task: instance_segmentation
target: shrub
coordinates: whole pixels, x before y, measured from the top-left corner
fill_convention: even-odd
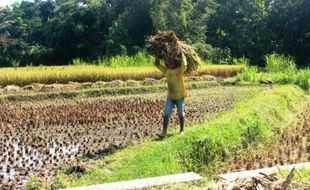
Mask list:
[[[280,72],[295,72],[297,71],[295,61],[291,56],[280,55],[276,53],[272,53],[274,54],[269,54],[265,56],[266,66],[265,68],[267,72],[273,72],[271,73]]]

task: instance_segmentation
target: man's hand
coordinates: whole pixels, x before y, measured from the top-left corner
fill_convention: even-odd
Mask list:
[[[155,65],[161,72],[165,74],[166,72],[166,67],[162,66],[160,63],[160,59],[156,57],[155,60]]]

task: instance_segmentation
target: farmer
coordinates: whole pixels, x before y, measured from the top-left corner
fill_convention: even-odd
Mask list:
[[[155,66],[164,74],[167,79],[168,87],[168,93],[165,105],[163,117],[163,129],[162,133],[159,137],[165,138],[167,135],[167,131],[169,120],[173,107],[176,105],[179,118],[180,126],[180,134],[183,135],[184,133],[184,115],[185,117],[184,108],[184,98],[188,96],[188,92],[185,88],[184,79],[184,72],[185,72],[187,68],[187,63],[186,58],[183,53],[181,60],[180,58],[180,63],[178,63],[174,60],[168,58],[164,58],[165,63],[166,67],[160,64],[160,61],[157,57],[155,60]]]

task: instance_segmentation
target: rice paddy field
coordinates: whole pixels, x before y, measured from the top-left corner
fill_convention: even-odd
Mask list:
[[[175,109],[170,119],[169,138],[158,141],[156,134],[161,133],[163,109],[166,97],[166,80],[152,67],[109,68],[100,66],[80,65],[82,66],[53,67],[5,68],[0,71],[0,189],[55,189],[172,174],[188,171],[198,172],[208,180],[214,180],[216,174],[300,162],[310,161],[310,102],[309,93],[294,85],[275,85],[271,87],[264,85],[235,83],[234,76],[245,70],[245,66],[208,65],[200,69],[195,75],[187,76],[186,83],[190,95],[186,100],[186,124],[184,137],[178,134],[178,119]],[[179,188],[175,185],[172,189]]]
[[[159,79],[163,77],[161,73],[154,67],[147,66],[139,67],[127,67],[123,68],[119,67],[109,67],[93,65],[74,65],[70,66],[47,66],[35,67],[13,68],[0,68],[0,85],[5,86],[14,84],[20,86],[25,86],[34,83],[42,83],[47,84],[60,83],[62,84],[72,82],[80,82],[78,83],[87,82],[107,81],[120,80],[124,81],[129,80],[142,80],[148,78]],[[236,74],[245,70],[246,66],[242,65],[204,65],[197,71],[196,75],[203,75],[203,74],[216,76],[221,77],[231,77],[236,75]]]

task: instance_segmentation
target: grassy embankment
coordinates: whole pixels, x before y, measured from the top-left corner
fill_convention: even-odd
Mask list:
[[[84,174],[77,174],[67,175],[60,171],[57,177],[57,183],[59,187],[72,186],[79,186],[110,182],[178,173],[188,171],[195,171],[205,176],[215,175],[217,172],[217,167],[221,162],[226,160],[231,157],[242,149],[246,150],[254,148],[271,140],[273,135],[271,129],[285,126],[288,121],[288,117],[291,108],[298,104],[301,98],[305,96],[304,91],[297,87],[293,86],[280,86],[271,91],[261,92],[251,99],[237,104],[232,110],[224,112],[218,116],[215,120],[206,120],[202,123],[187,129],[185,136],[176,135],[163,141],[151,141],[128,147],[104,158],[90,161],[95,165]]]
[[[122,81],[131,80],[142,80],[146,78],[150,78],[159,79],[163,77],[161,73],[153,66],[131,67],[107,67],[100,65],[73,65],[69,66],[45,66],[35,67],[13,68],[0,68],[0,85],[4,86],[13,84],[17,85],[22,86],[28,85],[32,83],[42,83],[46,84],[59,83],[65,84],[71,82],[92,82],[103,81],[124,80]],[[246,66],[242,65],[203,65],[197,72],[198,75],[211,75],[221,77],[231,77],[245,70]]]

